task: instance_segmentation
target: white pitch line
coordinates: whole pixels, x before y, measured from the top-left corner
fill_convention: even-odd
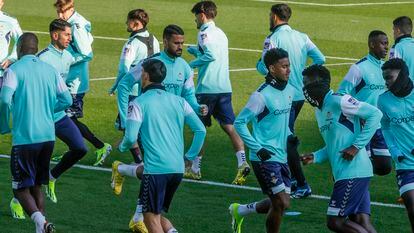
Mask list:
[[[325,56],[326,58],[336,60],[346,60],[353,61],[357,61],[360,59],[354,58],[343,57],[329,56]],[[124,38],[110,37],[98,36],[94,36],[94,38],[98,39],[111,40],[121,41],[125,41],[128,40]],[[262,50],[253,49],[239,48],[229,48],[229,50],[238,51],[255,52],[262,53]],[[29,31],[31,32],[41,34],[45,34],[49,35],[49,33],[48,32],[36,31]],[[193,44],[183,44],[186,46],[196,46]],[[160,42],[161,44],[163,43],[161,42]]]
[[[187,179],[183,179],[184,182],[191,183],[201,184],[220,187],[231,188],[243,190],[260,191],[261,193],[261,189],[257,187],[247,186],[242,186],[212,181],[200,181]],[[106,168],[90,166],[86,165],[76,164],[72,167],[74,167],[86,170],[90,170],[108,172],[112,172],[111,168]],[[371,205],[384,207],[399,208],[404,209],[405,207],[401,205],[371,201]],[[309,198],[325,200],[330,200],[330,197],[321,195],[312,194]],[[0,154],[0,158],[3,158],[10,159],[10,155],[4,155]],[[51,161],[52,164],[58,164],[55,162]]]
[[[414,2],[405,1],[395,2],[383,2],[363,3],[346,3],[336,4],[316,3],[306,2],[288,1],[268,0],[253,0],[251,1],[260,2],[277,2],[290,4],[297,5],[319,6],[328,7],[344,7],[363,6],[382,5],[393,5],[410,4],[414,4]]]

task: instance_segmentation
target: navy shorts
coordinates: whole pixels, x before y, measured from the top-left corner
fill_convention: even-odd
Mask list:
[[[391,155],[389,151],[382,133],[381,129],[377,129],[375,133],[366,147],[367,151],[370,156],[386,156],[391,157]]]
[[[397,170],[397,176],[396,174],[398,187],[399,188],[400,196],[404,194],[405,192],[409,191],[414,190],[414,170]]]
[[[32,187],[36,185],[48,184],[49,178],[49,168],[50,158],[53,151],[54,145],[54,141],[33,144],[17,145],[12,147],[10,165],[12,176],[12,188],[16,190],[19,189],[28,188]]]
[[[352,215],[362,213],[370,215],[370,195],[369,191],[370,177],[366,178],[362,178],[346,179],[335,182],[333,192],[330,199],[329,206],[327,211],[327,215],[332,216],[346,217]]]
[[[283,164],[278,162],[262,162],[252,161],[251,164],[252,164],[255,175],[262,190],[263,194],[267,195],[271,197],[283,191],[288,194],[290,194],[291,182],[291,176],[289,168],[287,164]]]
[[[207,115],[200,118],[205,126],[209,127],[212,125],[211,116],[212,116],[222,125],[231,125],[235,122],[235,117],[232,105],[232,93],[222,93],[220,94],[197,94],[196,96],[199,104],[204,104],[208,106],[208,111]]]
[[[178,187],[181,182],[183,174],[144,174],[142,178],[139,195],[140,201],[142,205],[142,209],[143,213],[149,212],[155,214],[161,214],[161,212],[167,213],[170,205],[172,201],[174,195]]]
[[[85,93],[81,93],[83,94],[72,94],[72,96],[73,104],[67,109],[66,110],[66,114],[70,117],[82,118],[83,116],[83,107],[84,103],[83,99],[85,95]]]
[[[294,133],[294,128],[295,122],[304,104],[304,100],[299,100],[301,101],[294,101],[292,102],[292,106],[290,111],[289,122],[289,127],[292,133]]]
[[[86,151],[88,149],[87,148],[84,142],[83,137],[79,129],[71,119],[67,116],[66,116],[59,120],[60,121],[55,122],[55,133],[58,138],[64,142],[68,146],[70,150],[82,150]]]

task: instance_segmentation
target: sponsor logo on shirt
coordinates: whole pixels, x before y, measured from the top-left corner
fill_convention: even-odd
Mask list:
[[[414,122],[414,115],[411,116],[401,117],[400,118],[394,117],[391,118],[391,122],[396,124],[400,124]]]
[[[276,116],[284,114],[290,113],[291,107],[289,107],[285,109],[277,109],[272,113]]]
[[[370,90],[384,90],[385,89],[385,85],[371,84],[369,87]]]
[[[323,133],[326,131],[329,131],[332,124],[333,124],[331,120],[329,123],[324,125],[320,127],[319,128],[320,132]]]
[[[347,101],[351,104],[357,106],[359,105],[359,101],[352,97],[349,97]]]

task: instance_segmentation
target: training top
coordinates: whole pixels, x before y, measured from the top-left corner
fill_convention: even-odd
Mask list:
[[[74,11],[74,14],[66,21],[71,24],[72,36],[72,40],[69,47],[67,49],[75,59],[75,63],[72,65],[71,70],[66,81],[72,94],[86,93],[89,89],[89,80],[88,63],[93,57],[92,46],[93,38],[91,32],[91,23],[78,13]]]
[[[190,105],[195,112],[199,114],[200,107],[195,96],[195,91],[193,77],[193,72],[191,68],[184,59],[180,57],[172,58],[163,50],[161,53],[155,54],[148,59],[157,59],[161,61],[165,64],[167,72],[166,77],[162,83],[164,86],[167,92],[183,97]],[[118,93],[117,97],[118,101],[118,105],[121,127],[125,126],[128,105],[129,95],[134,85],[140,86],[141,74],[141,63],[131,69],[121,80],[117,88]]]
[[[265,38],[262,55],[256,65],[256,68],[259,73],[263,75],[267,75],[268,71],[264,63],[264,56],[269,49],[276,48],[282,48],[288,52],[291,72],[289,82],[296,90],[293,101],[299,101],[304,99],[302,88],[303,88],[303,79],[302,72],[306,66],[308,57],[310,57],[314,64],[325,64],[325,57],[317,47],[306,34],[300,32],[293,29],[287,24],[282,24],[275,27],[270,35]]]
[[[338,93],[348,94],[359,100],[370,104],[377,107],[378,96],[386,91],[385,80],[383,79],[381,67],[385,63],[381,60],[376,58],[373,55],[369,54],[363,58],[354,64],[353,64],[338,88]]]
[[[40,60],[45,62],[55,68],[60,75],[62,79],[66,82],[67,77],[71,65],[74,61],[74,59],[70,53],[66,50],[61,51],[56,48],[53,44],[49,44],[48,47],[43,50],[37,54]],[[62,119],[66,115],[65,111],[61,111],[54,114],[54,118],[55,122],[56,122]]]
[[[281,163],[287,163],[287,155],[286,148],[288,136],[292,134],[288,126],[289,122],[290,110],[292,105],[293,97],[295,93],[295,89],[289,84],[282,90],[280,90],[267,83],[263,83],[250,97],[247,103],[235,120],[234,127],[238,133],[250,150],[250,161],[260,161],[256,154],[262,147],[275,154],[267,161],[275,161]],[[250,133],[247,124],[252,121],[253,134]]]
[[[17,59],[16,47],[18,39],[22,33],[22,31],[17,20],[14,18],[1,11],[0,12],[0,62],[1,64],[4,60],[8,59],[14,63]],[[9,54],[9,49],[10,43],[13,40],[14,45],[12,50]],[[2,77],[4,71],[1,67],[0,70],[0,77]]]
[[[163,90],[163,85],[151,85],[146,88],[145,92],[129,104],[127,125],[124,138],[119,148],[123,152],[128,151],[137,140],[138,132],[140,133],[145,154],[144,159],[144,174],[155,174],[184,173],[184,138],[183,136],[184,124],[188,125],[194,133],[192,144],[185,156],[187,159],[192,160],[197,156],[200,151],[204,141],[206,130],[201,121],[189,105],[183,98]]]
[[[400,58],[404,60],[407,65],[409,69],[409,73],[412,80],[414,81],[414,37],[413,39],[411,35],[405,35],[398,38],[397,39],[392,47],[390,51],[390,59],[393,58]]]
[[[198,68],[198,81],[196,87],[196,94],[208,94],[231,93],[232,89],[229,74],[229,64],[228,43],[228,39],[223,31],[214,24],[213,20],[202,25],[198,34],[197,42],[199,47],[189,47],[187,51],[197,57],[188,64],[193,68]]]
[[[391,92],[388,91],[379,96],[378,107],[383,113],[382,121],[381,122],[383,134],[390,152],[396,164],[396,170],[414,170],[414,90],[408,96],[400,98],[393,95]],[[406,157],[400,163],[397,158],[397,157],[403,155]]]
[[[147,45],[137,38],[141,37],[150,38],[150,33],[144,28],[131,34],[128,40],[123,47],[121,55],[119,64],[117,77],[115,82],[110,91],[113,92],[115,91],[118,85],[120,80],[130,69],[138,64],[142,60],[153,54],[148,55],[148,49]],[[160,51],[159,41],[153,35],[153,44],[152,42],[153,53],[159,53]],[[135,85],[133,89],[131,94],[138,97],[138,85]]]
[[[10,132],[9,125],[8,126],[10,110],[12,114],[12,136],[13,134],[12,143],[14,145],[34,144],[49,141],[55,141],[54,118],[53,119],[54,112],[58,112],[64,110],[72,104],[72,99],[67,87],[63,80],[54,68],[50,65],[42,61],[34,55],[25,55],[6,70],[2,89],[0,93],[0,126],[2,134]]]
[[[373,176],[372,164],[365,148],[375,132],[380,126],[380,122],[382,115],[380,111],[375,107],[364,102],[360,102],[351,96],[347,95],[337,94],[331,91],[325,95],[323,105],[321,110],[316,108],[315,113],[320,132],[326,146],[314,153],[314,163],[320,163],[329,159],[335,181],[346,179],[369,177]],[[352,145],[356,147],[360,150],[355,157],[350,161],[345,160],[342,156],[341,151]]]

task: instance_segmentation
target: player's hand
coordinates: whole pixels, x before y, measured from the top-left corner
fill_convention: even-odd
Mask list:
[[[209,110],[208,106],[204,104],[201,104],[200,107],[200,115],[202,116],[206,116],[208,114],[208,110]]]
[[[341,151],[342,155],[342,157],[346,160],[350,161],[353,160],[353,159],[359,151],[360,150],[353,145],[351,145],[351,146]]]
[[[307,165],[313,163],[314,163],[314,154],[312,153],[308,154],[305,154],[301,155],[300,160],[301,160],[303,165]]]
[[[12,63],[13,62],[8,59],[5,59],[0,65],[2,69],[5,69],[9,67]]]
[[[397,158],[398,162],[402,163],[401,162],[405,159],[405,156],[403,155],[398,155]]]
[[[113,87],[111,87],[108,91],[109,96],[113,96],[115,93],[115,88]]]
[[[263,148],[259,150],[256,154],[261,161],[266,161],[271,158],[272,155],[274,155],[274,153],[264,148]]]

